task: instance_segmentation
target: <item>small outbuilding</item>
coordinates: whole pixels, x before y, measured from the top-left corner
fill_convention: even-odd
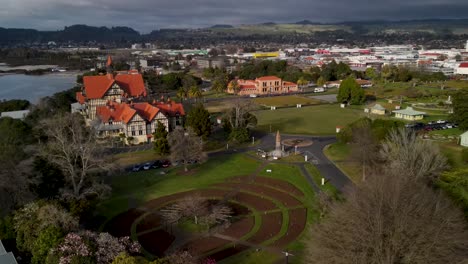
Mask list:
[[[460,135],[460,145],[466,147],[468,147],[468,131],[464,132],[464,133]]]
[[[381,115],[385,115],[386,113],[386,109],[382,106],[380,104],[376,104],[370,108],[370,113],[372,114]]]
[[[412,121],[418,120],[422,120],[426,114],[425,112],[422,112],[414,110],[412,107],[407,107],[406,109],[400,110],[394,110],[393,113],[395,113],[395,117],[398,118],[407,120]]]
[[[18,119],[22,120],[26,118],[26,116],[31,112],[28,110],[18,110],[20,111],[15,111],[3,112],[0,114],[0,118],[3,117],[9,117],[14,119]]]

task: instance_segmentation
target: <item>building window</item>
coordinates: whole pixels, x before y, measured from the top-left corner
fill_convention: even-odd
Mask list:
[[[131,131],[132,136],[135,136],[136,135],[135,131]]]
[[[109,125],[112,125],[114,123],[111,121],[109,121]]]
[[[143,135],[143,131],[141,130],[139,130],[139,135]]]

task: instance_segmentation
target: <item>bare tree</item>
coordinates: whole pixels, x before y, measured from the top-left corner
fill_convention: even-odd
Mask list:
[[[201,137],[196,136],[196,135],[190,127],[186,130],[180,127],[179,127],[172,131],[169,135],[168,139],[170,147],[171,154],[171,158],[172,162],[181,162],[184,166],[184,170],[188,171],[187,165],[192,161],[202,162],[207,158],[206,154],[203,150],[203,142]]]
[[[177,222],[184,218],[193,218],[194,224],[201,224],[211,226],[215,224],[219,224],[226,223],[232,215],[232,211],[230,207],[222,204],[210,204],[209,200],[198,195],[193,195],[186,198],[168,207],[161,210],[162,216],[166,222],[172,223]]]
[[[101,171],[106,171],[111,168],[111,164],[104,160],[102,150],[97,143],[94,131],[86,127],[81,116],[74,114],[62,114],[50,119],[44,120],[41,125],[41,129],[47,138],[46,142],[42,144],[41,155],[51,163],[56,165],[63,171],[68,188],[62,191],[65,198],[73,198],[80,199],[90,195],[94,195],[101,196],[109,191],[109,187],[99,182],[93,177],[93,173]]]
[[[164,219],[168,222],[177,222],[184,217],[194,217],[194,223],[198,225],[198,218],[206,214],[207,210],[208,202],[206,198],[203,198],[199,195],[193,195],[182,200],[172,205],[165,209],[161,210],[162,215]]]
[[[230,124],[233,129],[240,128],[250,128],[256,125],[256,120],[254,116],[249,113],[255,108],[255,105],[249,100],[237,99],[233,101],[233,108],[226,112],[226,117]]]
[[[352,136],[351,145],[352,157],[361,164],[362,170],[362,181],[366,181],[366,175],[368,167],[375,161],[378,155],[377,150],[378,145],[376,140],[372,132],[369,122],[364,122],[357,126],[352,128]]]
[[[468,258],[468,233],[466,223],[459,209],[454,207],[448,199],[439,192],[434,192],[428,185],[413,177],[410,171],[394,173],[388,170],[384,172],[369,178],[366,182],[358,186],[354,186],[346,195],[346,202],[333,205],[327,217],[318,225],[313,228],[311,239],[308,244],[308,259],[309,263],[345,264],[350,263],[410,263],[414,264],[433,263],[461,263]]]
[[[415,133],[411,131],[403,129],[400,129],[391,131],[385,142],[381,145],[380,155],[386,165],[385,166],[387,170],[398,171],[405,173],[411,177],[420,178],[424,178],[432,180],[441,172],[446,169],[447,165],[445,157],[441,155],[438,147],[430,142],[419,139]]]

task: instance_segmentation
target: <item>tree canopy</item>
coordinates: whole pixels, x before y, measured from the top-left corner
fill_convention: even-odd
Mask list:
[[[195,133],[197,136],[201,136],[205,138],[209,136],[211,134],[211,130],[212,124],[210,118],[210,113],[204,108],[203,104],[198,104],[188,112],[186,120],[186,125],[192,128]]]
[[[338,102],[345,103],[353,104],[354,105],[358,105],[364,103],[366,99],[365,92],[361,87],[356,81],[354,78],[350,77],[341,82],[337,96],[337,98]]]

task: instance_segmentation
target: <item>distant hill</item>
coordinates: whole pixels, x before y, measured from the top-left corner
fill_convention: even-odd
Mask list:
[[[313,22],[309,20],[301,20],[303,21],[299,21],[292,24],[303,25],[319,25],[323,23]]]
[[[18,42],[23,43],[55,41],[62,42],[72,41],[79,42],[89,42],[93,41],[101,43],[113,42],[132,41],[140,39],[141,35],[133,29],[128,27],[114,27],[110,28],[104,27],[96,27],[84,25],[74,25],[66,27],[62,30],[56,31],[40,31],[32,29],[12,29],[0,28],[0,43],[16,43]]]
[[[289,41],[299,42],[310,41],[318,36],[325,41],[332,41],[338,38],[353,39],[357,41],[365,40],[373,37],[378,40],[386,36],[392,36],[397,40],[402,36],[418,39],[419,38],[444,39],[450,36],[457,38],[464,38],[468,33],[468,19],[428,19],[426,20],[391,21],[354,21],[335,23],[321,23],[304,20],[293,23],[280,23],[270,22],[246,25],[232,25],[218,24],[211,27],[198,29],[163,29],[155,30],[148,34],[141,34],[130,27],[98,27],[83,25],[73,25],[57,31],[39,31],[34,29],[0,28],[0,45],[16,45],[54,41],[62,43],[72,42],[79,43],[85,43],[94,42],[104,44],[116,44],[120,46],[128,46],[128,43],[159,40],[170,43],[171,47],[178,47],[178,42],[184,42],[191,45],[195,42],[200,43],[210,43],[217,40],[224,41],[234,41],[239,40],[244,41],[257,40],[276,41],[280,42]]]
[[[274,26],[278,24],[274,22],[264,22],[266,23],[262,23],[259,25],[270,26]]]
[[[214,25],[209,28],[233,28],[233,27],[232,25],[222,24],[216,24],[218,25]]]

